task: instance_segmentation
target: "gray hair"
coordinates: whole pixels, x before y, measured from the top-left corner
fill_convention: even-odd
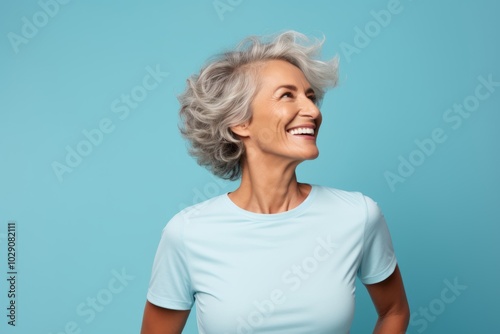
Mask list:
[[[312,40],[304,35],[294,31],[287,31],[278,35],[266,37],[251,36],[239,43],[235,49],[218,55],[211,59],[200,72],[188,78],[186,90],[178,97],[181,107],[179,113],[181,120],[179,129],[184,138],[188,140],[191,146],[189,150],[190,155],[196,158],[199,165],[204,166],[215,175],[224,179],[235,180],[242,176],[241,161],[244,156],[245,148],[241,140],[231,131],[230,127],[243,123],[251,119],[252,113],[250,106],[258,88],[258,65],[268,60],[284,60],[298,67],[304,74],[315,93],[319,105],[327,89],[337,86],[338,58],[336,57],[328,61],[322,61],[318,59],[324,40]]]

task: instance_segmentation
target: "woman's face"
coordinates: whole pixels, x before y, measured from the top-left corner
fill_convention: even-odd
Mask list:
[[[278,159],[299,162],[317,157],[319,152],[315,142],[322,119],[321,113],[315,103],[315,94],[301,70],[295,66],[283,60],[271,60],[265,62],[259,69],[257,73],[257,79],[259,83],[258,90],[252,104],[252,118],[246,125],[236,127],[232,129],[244,139],[247,154],[253,154],[260,158],[266,159],[267,162]]]

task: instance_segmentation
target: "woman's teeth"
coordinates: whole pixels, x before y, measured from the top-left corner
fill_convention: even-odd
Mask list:
[[[296,128],[288,131],[290,133],[293,135],[298,135],[303,134],[310,135],[314,135],[314,129],[310,128]]]

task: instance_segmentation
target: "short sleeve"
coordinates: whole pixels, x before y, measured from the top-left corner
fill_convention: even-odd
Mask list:
[[[390,234],[384,217],[378,205],[370,197],[364,196],[366,207],[366,216],[363,245],[362,258],[357,274],[363,284],[373,284],[383,281],[393,273],[397,263]]]
[[[194,293],[192,287],[188,268],[183,240],[183,227],[185,222],[181,216],[177,213],[167,224],[163,230],[160,242],[155,255],[147,297],[148,301],[160,307],[178,310],[188,310],[193,306],[194,300]]]

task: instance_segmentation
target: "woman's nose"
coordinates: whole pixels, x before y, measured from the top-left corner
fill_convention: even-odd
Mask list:
[[[300,99],[300,104],[299,106],[300,110],[299,115],[306,116],[315,119],[319,117],[320,115],[320,111],[318,107],[309,97],[305,96]]]

